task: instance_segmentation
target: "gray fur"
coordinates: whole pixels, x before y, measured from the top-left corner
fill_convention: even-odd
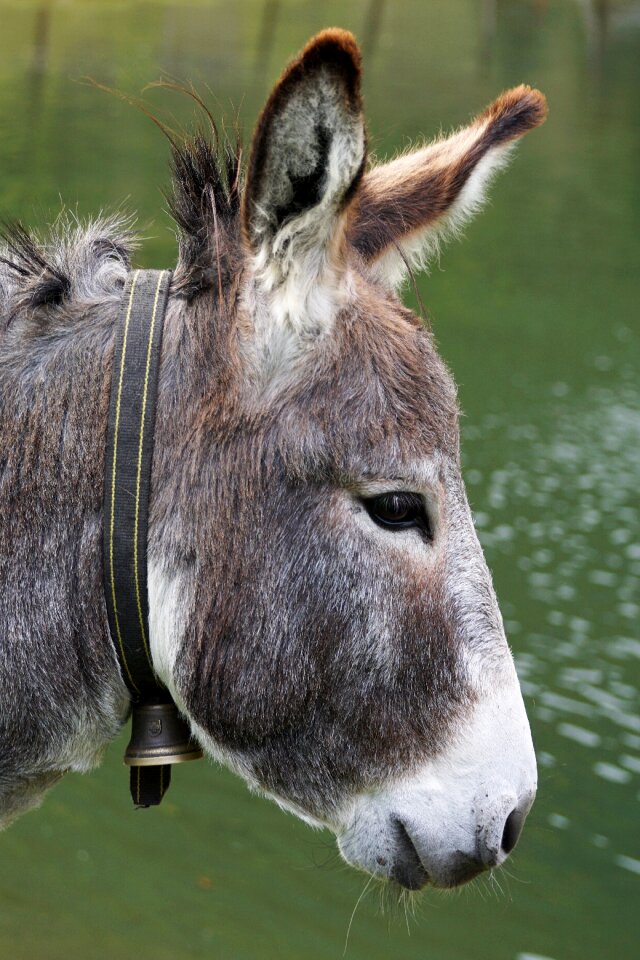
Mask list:
[[[476,781],[465,786],[464,809],[454,817],[474,872],[499,861],[503,819],[516,804],[524,817],[535,792],[535,765],[524,711],[491,582],[473,527],[460,474],[457,391],[430,334],[377,278],[346,230],[354,229],[364,148],[357,49],[350,35],[330,30],[310,45],[279,82],[258,124],[243,193],[239,157],[228,150],[222,163],[203,136],[173,147],[174,214],[180,233],[180,258],[170,293],[163,338],[150,504],[151,642],[155,665],[206,748],[286,807],[342,833],[346,857],[409,885],[423,883],[435,836],[434,882],[456,883],[473,874],[452,866],[442,820],[423,819],[428,828],[398,834],[397,801],[410,825],[425,782],[449,782],[448,754],[486,774],[474,752],[473,717],[483,717],[480,742],[495,749],[497,800],[485,802],[493,832],[473,822]],[[31,805],[66,771],[90,769],[127,718],[128,700],[108,631],[102,581],[101,537],[104,454],[115,326],[133,241],[126,223],[104,219],[86,227],[60,224],[46,245],[15,228],[0,259],[0,817],[6,822]],[[349,161],[329,205],[336,210],[292,257],[285,284],[269,281],[270,256],[294,221],[312,224],[335,147]],[[428,527],[391,530],[375,523],[366,507],[373,491],[414,491],[425,499]],[[307,137],[309,118],[321,115],[329,150],[317,150],[306,140],[314,176],[302,189],[287,187],[286,144]],[[353,818],[358,804],[366,821],[383,825],[365,839]],[[383,832],[399,863],[377,856],[376,837]],[[491,855],[476,852],[477,836],[490,836]],[[501,730],[501,703],[515,732]],[[320,256],[308,257],[308,245],[317,243]]]
[[[87,769],[99,761],[104,746],[117,734],[127,714],[127,699],[106,629],[101,583],[101,527],[102,473],[113,332],[131,239],[122,221],[102,220],[86,227],[61,225],[44,250],[33,240],[30,252],[23,233],[10,233],[0,269],[4,329],[0,336],[0,736],[0,815],[9,819],[68,769]],[[64,300],[49,305],[41,296],[56,275],[63,278]]]

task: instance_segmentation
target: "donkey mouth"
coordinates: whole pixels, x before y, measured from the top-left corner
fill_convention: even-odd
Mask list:
[[[430,875],[407,828],[402,820],[395,818],[393,824],[395,839],[394,859],[388,876],[405,889],[412,891],[420,890],[428,884],[445,889],[460,886],[474,879],[486,868],[480,860],[459,851],[453,856],[446,871],[435,877]]]
[[[422,862],[415,846],[404,824],[399,820],[395,820],[394,825],[396,837],[396,853],[390,876],[405,889],[415,891],[423,888],[429,881],[430,877]]]

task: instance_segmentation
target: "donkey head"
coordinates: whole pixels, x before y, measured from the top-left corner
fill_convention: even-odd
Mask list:
[[[285,72],[269,98],[255,130],[243,192],[234,174],[225,194],[215,186],[200,143],[176,155],[176,213],[183,230],[181,254],[165,335],[152,511],[150,594],[152,645],[157,670],[189,718],[202,744],[257,788],[311,823],[331,827],[348,862],[408,887],[456,885],[503,860],[514,846],[536,791],[536,767],[529,727],[490,577],[474,529],[461,478],[456,390],[428,332],[396,295],[409,267],[420,265],[480,206],[485,186],[517,138],[544,120],[545,98],[526,86],[504,93],[466,129],[368,171],[360,86],[360,56],[351,34],[333,30],[318,35]]]

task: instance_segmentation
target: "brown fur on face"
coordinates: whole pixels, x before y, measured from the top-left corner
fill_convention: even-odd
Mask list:
[[[361,789],[438,751],[452,724],[473,699],[461,665],[459,628],[447,614],[443,556],[434,564],[408,563],[402,553],[352,524],[354,510],[365,516],[357,492],[363,484],[386,477],[392,487],[411,475],[406,466],[439,455],[457,462],[457,410],[453,385],[434,348],[432,338],[395,304],[382,302],[365,278],[357,286],[357,313],[337,318],[335,338],[311,352],[307,376],[299,376],[268,406],[213,388],[205,408],[193,408],[194,423],[159,409],[161,460],[154,499],[156,555],[164,561],[176,530],[175,504],[181,500],[180,544],[169,568],[180,571],[187,629],[175,672],[177,688],[190,716],[225,750],[239,754],[262,786],[320,817],[332,816],[348,789]],[[381,619],[391,634],[381,650],[377,635]],[[178,317],[169,318],[169,351]],[[174,464],[189,464],[186,477]]]

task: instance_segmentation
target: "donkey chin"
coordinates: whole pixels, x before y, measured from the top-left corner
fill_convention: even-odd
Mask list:
[[[536,762],[528,723],[515,676],[509,692],[477,704],[468,723],[445,752],[404,778],[357,797],[350,806],[337,838],[340,851],[347,863],[382,878],[392,880],[411,891],[429,885],[446,889],[466,883],[482,872],[501,865],[516,846],[537,791]]]

